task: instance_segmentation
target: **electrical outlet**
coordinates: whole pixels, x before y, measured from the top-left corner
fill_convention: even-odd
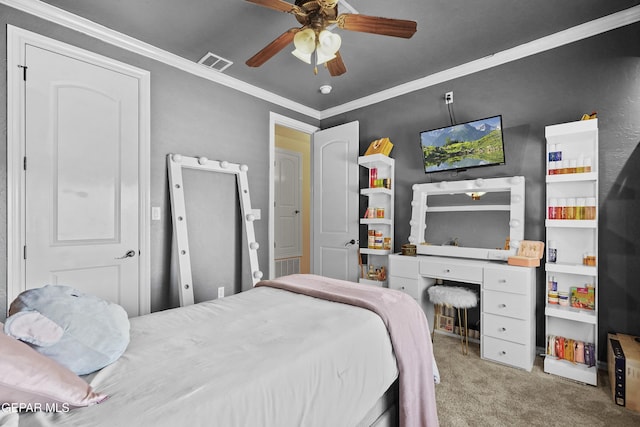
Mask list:
[[[225,288],[224,286],[220,286],[219,288],[218,286],[218,298],[224,298],[225,294]]]
[[[445,98],[445,104],[452,104],[453,102],[453,91],[452,91],[445,93],[444,100]]]

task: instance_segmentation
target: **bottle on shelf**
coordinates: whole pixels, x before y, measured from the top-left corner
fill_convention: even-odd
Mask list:
[[[583,154],[580,154],[577,161],[577,167],[576,172],[579,173],[584,173],[585,171],[585,159]]]
[[[576,198],[568,198],[567,200],[566,215],[566,219],[571,220],[577,219],[575,217]]]
[[[585,216],[585,198],[577,198],[576,201],[576,210],[575,215],[577,220],[582,220],[586,219]]]
[[[596,218],[596,204],[595,197],[590,197],[586,199],[585,214],[585,219],[590,220],[595,220]]]
[[[558,202],[557,198],[550,198],[549,200],[548,213],[548,219],[553,220],[558,219],[557,211],[558,207]]]
[[[565,198],[560,198],[558,201],[558,205],[559,209],[557,212],[561,213],[560,214],[557,219],[567,219],[567,201]]]
[[[586,159],[585,157],[584,172],[589,173],[587,172],[592,172],[592,162],[591,158],[587,157]]]
[[[548,243],[548,250],[547,261],[551,263],[556,263],[557,257],[557,253],[556,242],[551,240]]]

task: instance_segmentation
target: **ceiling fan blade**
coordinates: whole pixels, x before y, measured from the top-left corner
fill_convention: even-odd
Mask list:
[[[246,0],[246,1],[265,7],[275,10],[283,12],[288,12],[286,13],[292,12],[298,8],[294,5],[283,0]]]
[[[326,63],[327,68],[331,76],[336,77],[346,73],[346,67],[339,52],[339,51],[335,53],[336,57]]]
[[[246,62],[247,65],[253,67],[259,67],[293,41],[294,35],[301,29],[297,28],[292,28],[282,34],[261,50],[248,60]]]
[[[369,16],[358,14],[342,14],[336,19],[338,27],[346,30],[398,37],[405,38],[411,38],[417,29],[417,23],[413,21]]]

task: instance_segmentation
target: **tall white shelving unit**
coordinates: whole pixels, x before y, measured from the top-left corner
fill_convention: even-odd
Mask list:
[[[366,278],[370,264],[377,268],[384,267],[388,273],[388,255],[393,252],[394,238],[394,191],[395,163],[394,159],[382,154],[374,154],[358,157],[358,164],[368,170],[369,178],[372,169],[376,170],[378,179],[384,180],[389,178],[390,182],[389,188],[384,186],[374,187],[370,185],[370,178],[360,189],[360,195],[367,197],[369,211],[384,209],[384,215],[381,219],[374,214],[375,218],[360,218],[360,224],[367,227],[367,232],[376,231],[381,232],[384,246],[384,238],[391,239],[387,241],[389,248],[371,248],[368,241],[360,242],[360,255],[367,255],[367,263],[364,267],[365,278],[359,277],[359,282],[378,286],[387,287],[388,280],[371,280]]]
[[[547,145],[547,157],[546,194],[547,200],[546,239],[547,256],[545,265],[547,285],[547,297],[545,301],[545,323],[547,347],[550,335],[594,344],[594,360],[597,359],[598,349],[598,209],[598,119],[593,119],[548,126],[545,130]],[[580,382],[597,386],[597,362],[594,367],[547,355],[544,362],[544,371]],[[595,304],[593,309],[556,304],[554,298],[548,298],[552,282],[556,282],[557,292],[570,292],[572,287],[584,288],[594,287]],[[550,262],[548,249],[555,247],[557,253],[555,262]],[[554,160],[559,156],[552,154],[561,152],[562,160]],[[564,210],[564,217],[555,218]],[[591,258],[585,263],[586,253]]]

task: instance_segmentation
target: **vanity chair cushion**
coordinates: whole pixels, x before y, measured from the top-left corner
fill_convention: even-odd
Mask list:
[[[12,302],[4,328],[6,334],[24,342],[43,355],[49,357],[78,375],[91,373],[117,360],[127,348],[129,341],[129,322],[127,313],[121,306],[92,295],[86,294],[68,286],[48,285],[41,288],[30,289],[22,293]]]
[[[469,289],[461,287],[449,286],[432,286],[427,289],[430,300],[433,304],[437,304],[456,307],[454,308],[471,308],[477,306],[477,297],[476,293]]]

